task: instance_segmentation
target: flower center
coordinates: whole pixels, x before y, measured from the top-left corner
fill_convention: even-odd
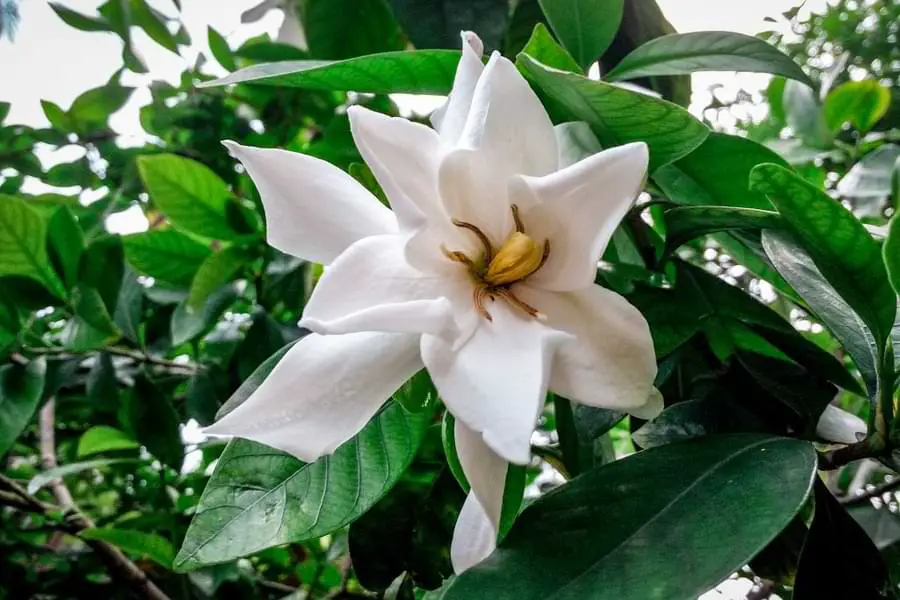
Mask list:
[[[485,251],[477,260],[473,260],[461,251],[451,251],[442,246],[442,251],[450,260],[464,265],[475,286],[473,300],[476,311],[488,321],[492,321],[492,317],[485,307],[486,299],[493,301],[499,297],[515,308],[534,318],[543,318],[542,314],[536,309],[518,298],[511,289],[511,285],[522,281],[536,272],[546,263],[550,252],[549,240],[545,240],[541,246],[527,234],[515,204],[511,208],[515,225],[515,231],[509,235],[500,247],[495,251],[488,237],[476,225],[453,218],[453,225],[470,231],[479,239]]]

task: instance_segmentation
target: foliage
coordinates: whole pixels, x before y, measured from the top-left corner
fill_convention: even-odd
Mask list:
[[[897,597],[900,531],[895,515],[854,496],[870,483],[889,482],[869,495],[890,494],[900,438],[896,406],[900,224],[887,218],[900,204],[896,46],[884,43],[899,18],[892,2],[841,3],[803,22],[788,14],[802,41],[772,38],[785,52],[756,38],[718,32],[676,35],[653,1],[506,0],[307,0],[296,5],[308,46],[301,48],[259,36],[236,47],[212,28],[204,32],[211,54],[185,70],[178,85],[154,81],[139,121],[147,135],[141,146],[126,145],[108,121],[132,96],[119,71],[66,107],[43,101],[48,128],[8,123],[9,104],[0,109],[0,598],[67,597],[142,598],[695,598],[735,572],[800,600],[841,590],[845,597]],[[362,431],[333,454],[308,463],[249,440],[196,440],[195,431],[247,399],[304,331],[295,325],[322,270],[266,245],[263,206],[252,183],[220,141],[306,152],[346,170],[380,195],[352,140],[346,108],[353,103],[398,116],[395,93],[445,94],[452,84],[461,29],[470,29],[511,58],[570,137],[568,152],[580,155],[632,141],[647,142],[652,160],[646,194],[617,231],[597,272],[597,282],[628,297],[650,324],[666,409],[651,422],[548,397],[529,468],[508,471],[501,547],[486,563],[453,578],[449,560],[450,536],[468,487],[454,449],[452,424],[424,371],[405,384]],[[729,135],[686,111],[686,75],[701,70],[748,70],[773,74],[765,121],[741,124],[746,135]],[[108,0],[91,16],[58,1],[52,8],[66,25],[96,35],[114,33],[122,42],[123,71],[146,72],[131,34],[138,28],[166,50],[186,55],[191,41],[178,9],[162,14],[143,0]],[[817,436],[818,420],[832,403],[868,419],[868,435],[855,443],[833,446]],[[80,158],[47,167],[40,157],[46,148],[80,147]],[[827,69],[825,55],[867,71],[852,81]],[[127,212],[140,227],[125,235],[110,232],[109,220]],[[629,79],[663,94],[660,99],[614,84]],[[599,60],[602,80],[582,75]],[[548,473],[568,481],[549,492]],[[674,549],[680,561],[665,560],[658,548]],[[215,80],[203,61],[229,73]],[[524,487],[532,498],[518,516]]]

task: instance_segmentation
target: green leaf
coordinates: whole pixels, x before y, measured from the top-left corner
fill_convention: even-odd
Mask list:
[[[647,143],[650,150],[650,166],[652,170],[683,157],[699,146],[709,134],[709,129],[683,109],[672,103],[578,75],[547,67],[525,54],[520,54],[517,62],[541,93],[565,109],[573,120],[589,122],[603,147],[610,147],[638,141]]]
[[[195,309],[201,306],[209,295],[231,280],[241,269],[245,265],[252,259],[252,255],[248,249],[237,246],[232,246],[210,255],[202,262],[192,280],[188,299],[188,306]]]
[[[47,100],[41,100],[41,106],[44,114],[52,127],[63,132],[68,132],[74,129],[74,124],[72,120],[64,110],[59,105]]]
[[[161,16],[148,6],[145,0],[130,0],[130,15],[132,20],[132,24],[141,28],[149,37],[162,46],[174,53],[178,54],[178,43],[175,38],[170,32]]]
[[[229,443],[208,483],[175,562],[176,570],[183,571],[235,559],[276,545],[313,539],[329,533],[355,520],[390,490],[413,459],[432,416],[430,411],[414,414],[407,413],[398,403],[389,402],[358,435],[341,446],[331,455],[325,456],[313,463],[304,463],[289,455],[251,441],[236,439]]]
[[[837,183],[836,190],[841,197],[858,198],[865,201],[875,199],[879,202],[886,196],[891,196],[895,205],[900,201],[900,191],[895,192],[892,183],[892,174],[896,165],[900,160],[900,145],[887,143],[868,153],[852,166],[845,176]]]
[[[52,294],[63,297],[64,289],[59,279],[52,270],[46,248],[47,227],[40,215],[23,201],[17,198],[0,194],[0,275],[22,275],[33,279],[43,284]]]
[[[503,543],[487,560],[456,578],[443,598],[451,600],[487,597],[497,600],[579,599],[595,597],[600,589],[604,597],[628,600],[695,598],[744,565],[784,528],[807,500],[816,470],[816,456],[812,445],[802,441],[751,434],[722,435],[651,449],[593,470],[540,498],[524,511]],[[690,569],[682,561],[660,560],[661,547],[673,556],[691,557]],[[709,542],[727,539],[727,544]]]
[[[104,347],[115,343],[121,336],[121,332],[110,315],[98,290],[90,286],[79,284],[74,289],[72,295],[72,304],[74,311],[74,316],[66,324],[63,334],[63,345],[75,352],[82,352]]]
[[[256,369],[274,354],[284,347],[286,342],[285,330],[268,312],[260,311],[253,315],[252,322],[237,352],[237,374],[242,382],[252,376]]]
[[[102,541],[116,546],[127,553],[142,558],[150,559],[166,569],[171,568],[175,552],[171,543],[160,535],[156,534],[133,530],[104,527],[86,529],[79,532],[78,537],[85,540]]]
[[[403,35],[386,0],[305,0],[301,14],[310,54],[315,58],[332,60],[349,58],[404,48]]]
[[[539,22],[535,26],[531,36],[521,51],[548,66],[553,68],[575,73],[580,73],[581,67],[567,51],[557,44],[544,24]]]
[[[75,285],[79,272],[80,261],[85,248],[85,243],[83,233],[77,219],[69,206],[63,205],[56,209],[48,224],[48,248],[50,258],[60,276],[68,289]]]
[[[540,5],[551,27],[559,40],[586,72],[589,66],[600,58],[612,42],[622,20],[625,0],[539,0]]]
[[[126,406],[128,422],[134,438],[159,460],[177,471],[181,469],[184,456],[184,449],[180,434],[180,419],[172,403],[171,397],[163,392],[153,381],[141,374],[136,380]]]
[[[888,232],[883,244],[882,249],[883,258],[888,277],[895,292],[900,295],[900,218],[896,214],[891,220],[888,227]]]
[[[111,451],[126,450],[136,449],[140,447],[139,443],[123,432],[110,426],[98,425],[87,430],[79,439],[77,449],[77,456],[81,458],[88,455]]]
[[[821,190],[780,166],[766,164],[754,168],[750,176],[751,187],[767,195],[812,258],[819,270],[870,328],[875,336],[879,349],[883,349],[892,327],[896,313],[896,296],[889,282],[878,245],[857,218],[848,210]]]
[[[223,36],[210,26],[208,28],[208,45],[213,56],[218,63],[224,68],[229,71],[233,71],[237,68],[233,54],[227,41]]]
[[[761,192],[751,190],[748,183],[751,170],[757,165],[763,163],[773,163],[787,166],[786,162],[766,147],[745,138],[712,132],[698,148],[683,158],[654,172],[653,179],[671,201],[681,204],[731,206],[768,210],[772,210],[772,205]],[[710,168],[714,163],[715,169]]]
[[[110,354],[106,352],[102,352],[97,355],[96,361],[92,366],[87,378],[85,386],[88,398],[98,410],[111,412],[115,412],[119,407],[119,384]]]
[[[226,285],[206,298],[205,302],[199,308],[191,308],[186,299],[179,303],[172,315],[170,327],[172,345],[176,347],[208,332],[213,327],[220,316],[238,297],[233,285]]]
[[[598,447],[601,437],[625,417],[625,413],[573,403],[563,397],[553,394],[553,400],[556,423],[563,463],[570,476],[574,477],[606,462],[602,451]]]
[[[215,239],[233,240],[239,235],[229,224],[226,214],[226,205],[233,197],[226,183],[210,169],[199,162],[172,154],[141,155],[138,159],[138,167],[142,180],[154,203],[176,226],[189,232]]]
[[[105,20],[95,17],[87,16],[72,10],[59,3],[50,2],[50,6],[55,13],[68,25],[82,31],[111,31],[111,27]]]
[[[289,87],[328,91],[353,91],[378,94],[407,93],[430,94],[449,94],[461,52],[446,50],[419,50],[413,51],[389,52],[334,62],[326,61],[285,61],[253,65],[216,80],[202,83],[198,87],[209,87],[240,83]]]
[[[831,91],[825,99],[823,107],[825,121],[831,131],[837,133],[845,123],[851,123],[860,133],[867,133],[887,113],[891,103],[891,94],[890,89],[884,86],[878,80],[848,81]]]
[[[0,367],[0,457],[4,456],[31,420],[42,397],[46,372],[46,362],[42,357],[29,362],[27,365],[9,364]]]
[[[815,91],[808,86],[789,79],[785,84],[782,101],[786,119],[788,124],[794,132],[795,137],[799,138],[808,146],[819,149],[830,147],[834,141],[826,123],[822,106]]]
[[[83,254],[79,271],[79,279],[82,284],[96,288],[100,295],[107,310],[111,313],[115,310],[125,271],[125,255],[121,237],[116,235],[102,235],[93,239]]]
[[[34,494],[49,483],[57,479],[62,479],[69,476],[79,474],[89,470],[98,469],[113,465],[122,464],[137,464],[145,461],[137,459],[126,459],[97,459],[86,461],[71,463],[40,472],[29,481],[27,488],[28,493]]]
[[[737,229],[742,230],[781,229],[785,226],[777,212],[747,208],[711,206],[686,206],[666,210],[664,214],[666,229],[666,255],[694,238],[711,233]]]
[[[120,329],[125,337],[132,342],[137,343],[141,341],[140,329],[143,310],[144,286],[139,282],[133,269],[128,268],[122,280],[113,317],[115,323]]]
[[[84,131],[97,127],[106,125],[110,115],[121,109],[131,96],[134,88],[124,87],[115,82],[104,86],[88,90],[77,97],[69,109],[68,117],[76,122],[80,130]]]
[[[186,286],[190,284],[201,265],[211,253],[208,247],[175,230],[152,230],[147,232],[129,235],[122,238],[126,256],[130,264],[143,273],[161,281]]]
[[[668,444],[717,434],[759,432],[765,432],[770,429],[759,417],[736,403],[720,398],[703,398],[705,399],[683,401],[667,408],[653,420],[645,424],[633,434],[634,441],[643,448],[647,449]]]
[[[774,46],[756,37],[729,31],[704,31],[690,33],[666,35],[652,40],[638,47],[618,63],[606,76],[606,80],[613,81],[653,76],[688,74],[701,71],[734,71],[768,73],[796,80],[809,86],[814,85],[797,63]]]
[[[460,48],[460,31],[474,31],[482,40],[486,48],[499,49],[505,32],[510,7],[508,0],[390,0],[390,4],[398,20],[416,48]]]

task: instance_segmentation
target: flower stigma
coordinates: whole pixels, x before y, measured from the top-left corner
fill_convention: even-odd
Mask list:
[[[452,261],[464,265],[475,286],[473,300],[476,311],[488,321],[492,321],[492,317],[485,307],[486,300],[499,298],[533,318],[543,320],[545,316],[536,309],[517,297],[510,287],[514,284],[521,282],[542,268],[549,256],[550,244],[548,238],[540,245],[526,233],[516,205],[511,205],[515,229],[495,252],[489,239],[476,225],[456,219],[451,220],[455,226],[468,230],[476,236],[484,248],[483,254],[475,260],[460,251],[451,251],[442,246],[442,251]]]

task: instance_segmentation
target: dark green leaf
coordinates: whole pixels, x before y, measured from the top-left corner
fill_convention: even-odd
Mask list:
[[[390,52],[335,62],[323,61],[286,61],[253,65],[222,78],[198,85],[204,87],[226,85],[234,83],[247,83],[330,91],[334,90],[381,94],[401,93],[448,94],[451,88],[460,52],[447,50],[421,50],[417,51]]]
[[[126,255],[130,264],[140,271],[162,281],[185,286],[189,285],[200,266],[211,253],[208,247],[177,231],[170,229],[166,230],[154,230],[122,237]]]
[[[51,2],[50,6],[57,15],[68,25],[82,31],[110,31],[111,27],[107,22],[100,18],[87,16],[67,8],[60,3]]]
[[[531,36],[521,51],[548,66],[568,72],[579,73],[581,69],[579,65],[566,50],[557,44],[543,23],[538,23],[535,27]]]
[[[59,279],[52,270],[46,248],[46,224],[39,214],[23,201],[17,198],[0,194],[0,275],[23,275],[44,284],[51,293],[62,296],[63,287]]]
[[[27,365],[7,364],[0,368],[0,458],[7,452],[31,420],[42,397],[46,372],[46,363],[43,358],[30,361]]]
[[[539,0],[540,5],[551,27],[562,44],[582,67],[586,71],[590,65],[600,58],[612,42],[615,36],[623,17],[624,0]]]
[[[887,234],[882,247],[883,258],[887,273],[892,286],[896,293],[900,295],[900,217],[895,215],[890,221]]]
[[[516,60],[542,94],[567,110],[572,120],[582,120],[590,124],[604,148],[642,140],[649,145],[651,170],[681,158],[699,146],[709,134],[709,130],[685,110],[669,102],[577,75],[547,67],[522,53]]]
[[[224,311],[233,303],[237,296],[234,286],[230,284],[224,286],[209,296],[201,307],[191,309],[186,300],[178,304],[172,316],[171,323],[171,341],[173,346],[178,346],[208,332],[215,324]]]
[[[623,59],[605,77],[611,81],[651,76],[688,74],[700,71],[736,71],[769,73],[794,79],[812,87],[812,82],[796,62],[775,47],[756,37],[729,31],[703,31],[681,34],[672,34],[656,38],[640,46]]]
[[[417,373],[398,390],[394,397],[408,412],[417,413],[426,410],[432,410],[436,405],[438,401],[438,393],[427,371],[423,369]]]
[[[237,246],[232,246],[210,255],[202,262],[192,280],[187,304],[192,308],[201,307],[207,297],[225,284],[232,280],[237,273],[252,259],[252,255],[248,249]]]
[[[261,364],[285,346],[286,341],[284,331],[278,322],[265,312],[260,312],[253,316],[252,323],[238,352],[237,363],[237,373],[241,381],[248,379]]]
[[[597,447],[600,442],[600,438],[625,417],[625,413],[577,404],[572,404],[569,400],[554,394],[553,399],[556,423],[563,463],[570,476],[574,477],[604,463],[602,452]]]
[[[146,34],[157,43],[174,53],[178,54],[178,44],[175,38],[169,31],[163,18],[150,7],[145,0],[130,0],[130,14],[133,24],[143,29]]]
[[[891,90],[877,81],[872,79],[861,81],[849,81],[842,84],[830,92],[826,98],[823,107],[825,121],[831,131],[837,133],[845,123],[851,123],[860,133],[866,133],[885,115],[891,104]]]
[[[503,54],[510,57],[514,57],[520,52],[531,36],[535,27],[539,23],[545,23],[545,18],[539,4],[538,0],[520,0],[516,2],[510,17],[503,45]]]
[[[111,412],[115,411],[119,405],[119,384],[116,376],[116,372],[110,354],[106,352],[102,352],[97,355],[96,361],[92,366],[86,382],[86,389],[88,397],[99,410],[105,409]]]
[[[103,235],[94,239],[88,246],[83,254],[79,271],[79,279],[82,284],[95,288],[99,293],[107,310],[111,313],[115,311],[125,272],[124,250],[121,237],[114,235]]]
[[[56,209],[48,224],[48,243],[49,257],[66,286],[69,290],[75,283],[78,277],[80,260],[85,248],[84,236],[77,219],[71,209],[64,205]]]
[[[667,408],[653,420],[645,424],[633,434],[635,442],[644,449],[660,446],[667,444],[716,434],[758,432],[766,432],[770,429],[759,417],[741,406],[724,399],[712,398],[680,402]]]
[[[474,31],[482,39],[487,49],[499,49],[506,27],[509,10],[509,0],[390,0],[394,13],[412,42],[418,48],[443,48],[456,49],[460,47],[460,31]]]
[[[114,321],[126,338],[135,343],[141,342],[140,329],[143,308],[144,288],[138,280],[134,271],[130,267],[123,277],[113,317]]]
[[[143,445],[156,458],[177,471],[181,468],[184,456],[184,450],[180,434],[180,419],[172,403],[171,397],[145,376],[141,375],[136,379],[133,391],[128,398],[128,422],[135,439]]]
[[[67,322],[63,335],[63,342],[66,347],[76,352],[82,352],[104,347],[116,342],[121,337],[121,333],[109,313],[98,290],[90,286],[80,284],[75,287],[72,294],[73,318]]]
[[[110,451],[127,450],[139,448],[139,444],[133,439],[125,433],[115,428],[104,425],[97,425],[87,430],[79,439],[77,449],[77,455],[79,458],[90,455]]]
[[[581,599],[595,596],[599,589],[605,597],[627,600],[695,598],[744,565],[783,529],[806,501],[816,470],[816,455],[811,445],[802,441],[751,434],[736,434],[710,437],[651,449],[591,471],[542,497],[525,510],[499,549],[484,562],[455,579],[444,598],[450,600],[489,597],[496,600]],[[659,549],[691,561],[660,560]],[[709,542],[727,539],[727,544]]]
[[[331,532],[355,520],[390,490],[414,457],[432,415],[428,411],[416,414],[407,413],[399,404],[390,402],[359,434],[338,448],[336,452],[313,463],[304,463],[291,456],[257,443],[239,439],[232,440],[221,457],[204,493],[175,563],[175,568],[180,571],[231,560],[276,545],[316,538]]]
[[[226,183],[209,168],[198,162],[171,154],[159,154],[139,157],[138,165],[142,180],[154,203],[176,226],[192,233],[215,239],[234,239],[238,235],[228,222],[226,215],[226,204],[231,201],[232,195]]]
[[[210,26],[208,29],[208,45],[213,56],[218,63],[224,68],[229,71],[234,71],[236,68],[234,57],[227,41],[223,36]]]
[[[666,235],[666,248],[669,253],[694,238],[711,233],[736,229],[748,230],[779,229],[784,227],[778,212],[736,207],[704,206],[688,206],[675,208],[665,211]]]
[[[870,328],[875,336],[879,348],[883,348],[894,322],[896,311],[896,296],[889,283],[878,245],[860,222],[852,213],[823,191],[782,167],[774,165],[760,165],[751,172],[751,187],[766,194],[791,228],[797,239],[809,253],[819,270]]]
[[[402,49],[404,45],[402,33],[386,0],[305,0],[301,14],[310,54],[315,58],[332,60],[351,58],[375,53]]]
[[[103,527],[105,528],[91,528],[80,531],[78,535],[81,539],[107,542],[137,557],[150,559],[166,569],[170,568],[175,554],[174,549],[169,541],[157,534],[133,530]]]

